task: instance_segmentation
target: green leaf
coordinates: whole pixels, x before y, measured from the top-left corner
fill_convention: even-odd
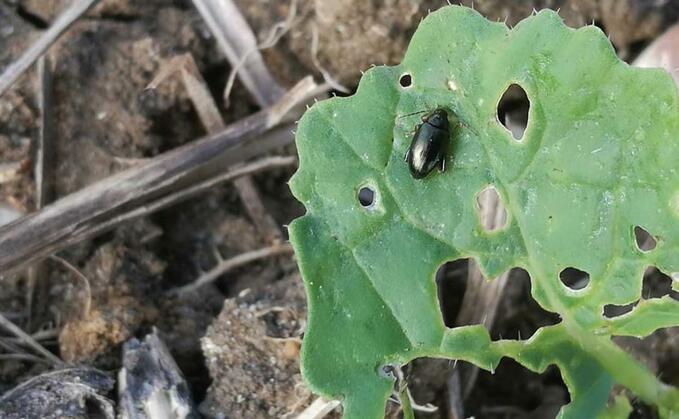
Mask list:
[[[658,328],[679,324],[679,305],[668,298],[641,302],[631,313],[611,320],[602,315],[605,304],[630,304],[640,298],[643,269],[650,265],[668,273],[679,272],[679,110],[676,87],[663,71],[631,68],[618,59],[604,34],[595,27],[568,29],[556,13],[544,10],[512,28],[488,21],[470,9],[450,5],[428,16],[420,25],[399,67],[374,67],[364,74],[356,95],[319,102],[300,121],[296,137],[301,166],[289,184],[295,196],[305,205],[308,213],[291,224],[290,233],[308,294],[309,316],[302,352],[302,372],[311,388],[323,396],[343,400],[346,418],[381,418],[386,399],[393,389],[393,379],[380,372],[385,364],[402,364],[423,356],[465,360],[492,371],[504,355],[539,373],[552,364],[558,365],[573,400],[560,411],[563,418],[624,417],[624,404],[606,407],[612,385],[617,382],[648,403],[656,404],[666,417],[679,414],[679,391],[658,381],[654,375],[610,340],[615,335],[645,336]],[[443,262],[474,256],[488,278],[517,266],[530,272],[533,298],[546,310],[560,314],[561,323],[540,329],[529,340],[493,342],[481,325],[450,329],[444,326],[438,306],[434,274]],[[440,107],[451,115],[451,145],[446,170],[415,181],[403,159],[422,114]],[[517,141],[496,119],[498,100],[513,82],[524,88],[531,103],[528,126],[522,141]],[[495,186],[508,213],[508,224],[500,231],[486,232],[478,219],[476,197],[487,185]],[[569,266],[587,272],[591,279],[585,290],[573,291],[559,281],[559,273]],[[657,239],[657,248],[644,253],[635,245],[634,226],[641,226]],[[365,186],[375,191],[375,202],[366,209],[358,202],[358,191]],[[407,72],[412,78],[412,87],[401,87],[398,79]]]

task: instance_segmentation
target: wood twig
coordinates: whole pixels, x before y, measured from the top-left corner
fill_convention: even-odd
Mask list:
[[[0,345],[5,351],[9,353],[20,354],[28,354],[21,346],[17,346],[24,342],[22,339],[18,338],[0,337]]]
[[[181,287],[172,290],[172,294],[183,294],[192,292],[200,287],[212,282],[224,274],[234,269],[257,260],[263,259],[269,257],[284,254],[292,254],[293,250],[291,245],[287,243],[282,243],[256,250],[243,253],[231,258],[224,260],[220,256],[216,266],[203,274],[194,281]]]
[[[446,400],[448,408],[448,419],[465,419],[463,402],[460,378],[459,369],[454,368],[447,382]]]
[[[86,298],[85,303],[83,306],[82,318],[86,318],[89,314],[91,309],[92,299],[92,293],[91,289],[90,282],[86,276],[77,268],[73,265],[64,259],[56,255],[51,255],[49,258],[59,263],[72,273],[73,273],[84,286],[86,294]]]
[[[297,158],[292,156],[273,156],[263,158],[235,168],[227,172],[218,175],[199,183],[171,194],[164,198],[157,201],[152,204],[139,208],[137,212],[131,213],[135,218],[150,214],[156,211],[208,191],[218,185],[241,177],[280,167],[287,167],[297,164]]]
[[[40,121],[39,134],[34,153],[34,175],[36,187],[36,209],[42,208],[53,201],[55,192],[54,188],[55,144],[56,137],[55,132],[53,104],[53,70],[52,63],[48,55],[44,55],[38,61],[38,74],[39,86],[37,92],[40,115]]]
[[[63,361],[51,352],[46,349],[36,341],[33,337],[26,333],[20,328],[10,321],[5,316],[0,315],[0,325],[21,340],[26,345],[34,350],[55,365],[59,366],[66,365]]]
[[[218,175],[196,184],[176,191],[164,197],[146,205],[140,206],[118,217],[112,219],[100,226],[102,231],[107,230],[127,221],[146,216],[160,210],[192,197],[206,192],[219,184],[234,180],[241,176],[249,175],[273,168],[290,166],[297,163],[296,157],[285,157],[275,156],[261,159]],[[289,132],[289,128],[287,125],[284,129],[277,130],[271,133],[272,139],[281,138],[287,143],[291,137]]]
[[[241,69],[251,54],[257,54],[261,51],[275,46],[282,37],[293,27],[295,18],[297,13],[297,0],[291,0],[289,7],[288,16],[282,21],[275,24],[270,28],[269,33],[265,40],[258,44],[251,45],[249,49],[242,55],[237,63],[232,63],[232,68],[225,87],[223,95],[224,102],[228,107],[230,94],[234,85],[236,77],[241,71],[246,71]],[[236,36],[235,43],[243,43],[247,45],[248,41],[242,42],[242,34],[238,32],[234,33],[226,32],[227,38],[229,40],[229,34],[232,38]],[[227,15],[227,20],[231,19]]]
[[[18,59],[8,66],[0,76],[0,95],[1,97],[37,59],[44,54],[51,45],[79,18],[100,0],[73,0],[71,4],[56,18],[54,22]]]
[[[40,341],[53,340],[59,337],[59,329],[55,328],[51,329],[39,330],[31,334],[31,335],[36,341]],[[6,338],[5,341],[12,342],[19,341],[19,338]]]
[[[125,221],[148,214],[144,209],[184,189],[190,188],[222,172],[224,167],[230,166],[282,145],[281,138],[290,141],[289,132],[286,137],[263,135],[282,122],[297,119],[301,113],[296,107],[325,90],[326,86],[317,86],[308,76],[294,87],[276,104],[230,125],[223,131],[177,148],[153,158],[144,164],[120,172],[65,197],[37,212],[21,218],[8,225],[0,227],[0,276],[82,241],[109,230]]]
[[[242,203],[245,208],[248,215],[263,238],[266,243],[274,243],[281,242],[285,239],[278,224],[265,207],[255,183],[251,176],[244,176],[235,179],[233,183],[237,190]]]
[[[341,404],[339,401],[335,400],[328,401],[320,397],[315,400],[302,412],[294,419],[321,419],[327,415]]]
[[[54,161],[55,151],[54,114],[52,107],[53,67],[48,54],[40,57],[38,61],[38,86],[37,93],[40,118],[39,136],[35,142],[34,157],[35,207],[38,210],[54,200]],[[41,300],[46,298],[48,292],[47,285],[44,279],[48,276],[47,266],[43,261],[29,267],[27,273],[26,300],[27,324],[27,330],[32,330],[34,299]]]
[[[346,94],[350,93],[350,90],[344,86],[331,75],[330,72],[323,67],[318,58],[318,47],[319,40],[318,29],[315,23],[311,25],[312,33],[311,44],[310,49],[312,62],[314,66],[321,74],[325,82],[330,85],[333,89]]]
[[[24,361],[36,363],[45,363],[49,364],[49,361],[31,354],[15,353],[10,354],[0,354],[0,361]]]
[[[246,21],[232,0],[193,0],[193,2],[231,64],[233,68],[238,66],[238,75],[245,88],[251,93],[258,104],[263,107],[268,106],[277,101],[284,91],[276,82],[266,67],[257,47],[257,41],[254,34]],[[243,57],[245,57],[243,63],[239,65]]]

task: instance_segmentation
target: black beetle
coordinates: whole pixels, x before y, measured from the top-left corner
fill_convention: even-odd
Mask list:
[[[444,109],[438,108],[428,115],[422,117],[422,124],[419,125],[414,135],[410,146],[404,158],[409,167],[412,177],[416,179],[421,179],[427,176],[437,165],[441,173],[445,170],[445,163],[450,133],[450,126],[447,113]]]

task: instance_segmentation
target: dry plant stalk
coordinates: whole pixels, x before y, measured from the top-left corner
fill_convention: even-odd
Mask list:
[[[204,285],[213,282],[222,275],[234,269],[257,260],[283,254],[292,254],[293,250],[291,245],[287,243],[279,243],[265,248],[243,253],[225,260],[215,251],[218,262],[216,266],[198,277],[195,281],[181,287],[174,289],[171,293],[178,294],[183,294],[192,292]]]
[[[312,402],[305,410],[298,415],[295,419],[321,419],[327,415],[341,404],[336,400],[327,401],[319,397]]]
[[[58,16],[54,22],[18,59],[8,66],[0,76],[0,96],[2,96],[37,59],[44,54],[51,45],[79,18],[101,0],[74,0],[71,4]]]
[[[63,361],[45,348],[30,335],[25,332],[0,313],[0,326],[1,326],[14,335],[23,343],[41,355],[55,366],[62,366],[66,364]]]
[[[292,138],[286,128],[287,135],[265,135],[280,123],[297,119],[302,111],[294,109],[328,88],[314,83],[308,76],[294,87],[276,104],[228,126],[224,131],[195,141],[150,159],[143,164],[120,172],[59,200],[41,210],[0,228],[0,275],[5,276],[11,271],[25,266],[60,250],[109,230],[123,222],[149,214],[147,208],[160,209],[167,198],[181,190],[190,188],[223,173],[223,169],[289,142]]]
[[[268,106],[277,101],[283,93],[283,89],[277,84],[266,67],[262,57],[259,53],[256,38],[250,27],[232,0],[192,0],[195,6],[205,21],[232,66],[238,69],[238,76],[245,87],[251,93],[258,104],[263,107]]]
[[[52,105],[53,71],[52,63],[48,55],[43,55],[38,61],[38,84],[37,93],[40,116],[39,138],[35,143],[34,175],[36,192],[35,193],[35,208],[39,210],[54,200],[54,159],[55,143],[54,122]],[[46,283],[43,279],[47,277],[47,266],[43,261],[29,267],[27,272],[26,309],[28,321],[26,329],[31,330],[33,316],[34,300],[40,301],[46,299],[48,291]],[[44,307],[39,304],[35,307]]]

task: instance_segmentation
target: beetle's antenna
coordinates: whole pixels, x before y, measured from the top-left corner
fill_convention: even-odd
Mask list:
[[[425,111],[421,111],[410,113],[403,115],[399,116],[398,118],[400,119],[405,117],[414,115],[419,114],[421,114],[427,112],[426,109]]]

